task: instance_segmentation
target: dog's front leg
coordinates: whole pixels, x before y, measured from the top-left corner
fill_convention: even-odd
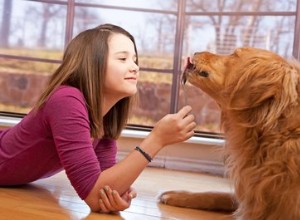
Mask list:
[[[159,201],[164,204],[181,207],[205,210],[215,211],[234,212],[238,206],[233,194],[224,192],[200,192],[194,193],[196,192],[180,191],[168,191],[163,193],[159,197]]]

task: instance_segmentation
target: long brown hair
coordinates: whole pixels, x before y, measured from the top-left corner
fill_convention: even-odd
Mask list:
[[[109,37],[115,33],[122,34],[128,37],[133,42],[136,55],[138,58],[137,50],[134,38],[129,32],[118,26],[110,24],[104,24],[91,29],[85,30],[77,35],[68,45],[65,51],[61,65],[58,68],[51,77],[48,85],[38,100],[35,106],[36,111],[41,107],[56,88],[61,85],[69,85],[77,88],[83,93],[88,111],[89,116],[91,137],[96,138],[100,138],[103,130],[103,136],[106,137],[115,139],[119,137],[121,132],[127,121],[133,97],[126,97],[117,102],[103,118],[102,114],[103,92],[107,66],[108,52],[109,51],[108,44]],[[138,64],[138,59],[136,59],[136,64]]]

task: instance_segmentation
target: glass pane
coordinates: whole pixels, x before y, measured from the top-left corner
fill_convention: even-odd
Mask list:
[[[115,1],[109,0],[100,0],[102,1],[96,0],[88,0],[90,1],[82,0],[75,0],[75,2],[79,3],[90,4],[94,4],[105,5],[123,7],[139,8],[150,9],[164,9],[168,8],[168,10],[177,10],[177,0],[129,0],[113,0]]]
[[[1,16],[0,24],[1,28],[0,35],[0,53],[4,54],[25,56],[52,59],[60,59],[61,57],[64,46],[65,31],[66,15],[66,6],[64,5],[52,4],[35,2],[20,0],[16,1],[6,0],[1,4],[0,18]]]
[[[249,0],[230,0],[226,1],[222,0],[209,0],[211,1],[203,0],[187,0],[186,6],[187,8],[186,10],[190,12],[248,12],[271,11],[296,11],[297,0],[278,1],[270,0],[257,1]]]
[[[74,36],[83,30],[97,26],[104,23],[112,23],[121,26],[130,32],[135,38],[139,55],[140,57],[147,56],[149,61],[146,60],[140,63],[140,67],[171,69],[173,68],[173,61],[175,40],[176,18],[174,15],[168,15],[156,13],[136,12],[132,11],[95,8],[81,7],[77,7],[75,13],[74,32]],[[161,60],[162,58],[167,60],[163,61],[160,61],[158,66],[153,60],[157,59]]]
[[[220,127],[220,111],[218,106],[215,101],[206,94],[196,87],[188,83],[180,87],[179,98],[179,106],[181,107],[185,105],[190,105],[192,108],[192,113],[195,117],[195,120],[197,124],[196,130],[203,132],[212,132],[219,133],[221,132]]]
[[[129,122],[131,124],[144,125],[149,126],[153,126],[157,121],[170,112],[171,85],[172,79],[172,74],[163,73],[151,72],[140,71],[140,78],[138,86],[138,99],[136,104],[133,109]]]
[[[0,111],[16,112],[21,113],[27,113],[31,108],[34,104],[41,92],[45,87],[49,77],[54,71],[58,66],[58,64],[47,63],[17,60],[8,59],[0,58]]]
[[[245,46],[256,47],[271,50],[279,54],[284,57],[290,57],[292,54],[294,33],[295,17],[291,16],[225,16],[219,17],[215,16],[195,17],[188,17],[186,21],[186,29],[184,41],[184,55],[190,55],[197,51],[209,50],[213,52],[227,54],[232,52],[237,47]],[[214,22],[218,20],[221,22],[216,23]]]

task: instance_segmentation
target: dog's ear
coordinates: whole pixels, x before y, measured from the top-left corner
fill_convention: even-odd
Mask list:
[[[248,118],[245,122],[247,125],[251,127],[259,125],[266,126],[274,122],[274,120],[278,119],[287,106],[296,103],[298,96],[297,92],[298,74],[296,69],[286,63],[278,62],[271,63],[264,65],[260,64],[254,62],[245,69],[245,71],[234,87],[230,97],[229,109],[230,109],[240,114],[243,119]]]
[[[254,75],[250,76],[245,76],[241,77],[238,83],[234,86],[234,90],[230,95],[230,103],[229,108],[231,109],[240,110],[251,109],[261,105],[262,102],[272,99],[278,92],[278,88],[275,86],[273,82],[268,81],[264,78],[257,76],[252,76]]]

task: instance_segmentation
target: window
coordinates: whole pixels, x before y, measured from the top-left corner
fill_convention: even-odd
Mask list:
[[[190,104],[196,117],[199,132],[219,133],[219,121],[220,113],[215,102],[197,89],[189,85],[183,87],[180,83],[180,77],[185,59],[197,51],[207,50],[218,53],[230,53],[235,48],[241,46],[250,46],[268,49],[278,53],[285,57],[294,56],[299,59],[299,21],[297,8],[298,0],[276,1],[271,0],[255,1],[230,0],[226,1],[216,0],[139,0],[93,0],[89,1],[75,0],[3,0],[0,5],[0,111],[4,112],[27,113],[33,105],[41,91],[45,86],[48,78],[59,65],[66,44],[76,35],[83,30],[94,27],[102,23],[112,23],[122,26],[135,36],[139,54],[141,73],[139,88],[140,101],[134,109],[130,120],[131,124],[151,126],[166,114],[176,112],[178,108],[186,104]]]

